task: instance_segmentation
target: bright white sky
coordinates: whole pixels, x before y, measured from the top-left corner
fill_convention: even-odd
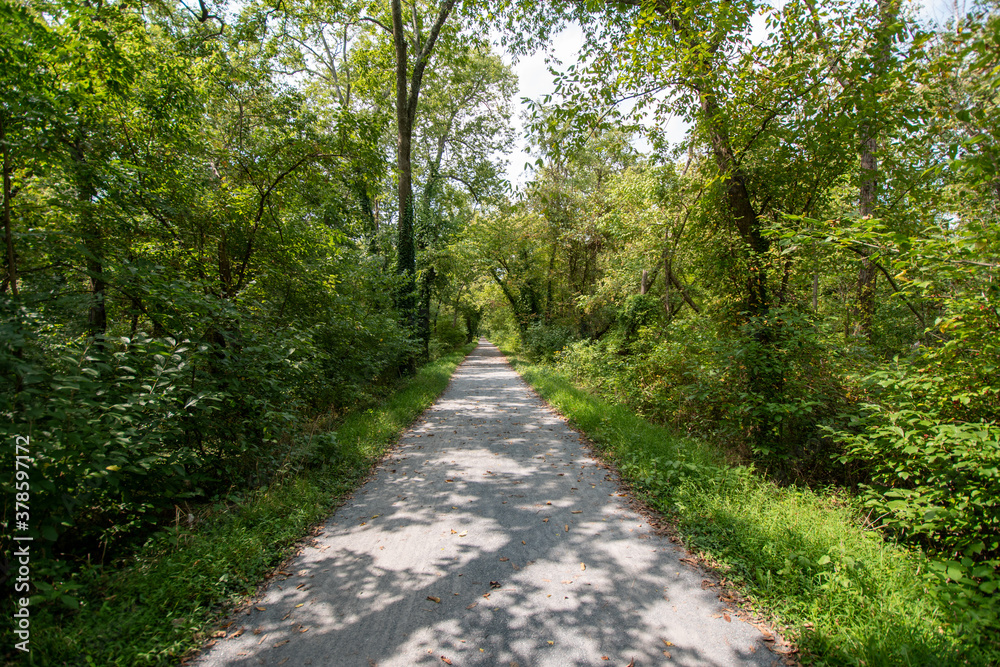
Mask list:
[[[513,100],[515,129],[517,138],[515,148],[509,157],[507,176],[509,182],[517,189],[530,179],[530,172],[525,169],[526,163],[533,163],[533,158],[524,151],[526,143],[520,114],[527,108],[522,102],[523,98],[536,99],[553,91],[554,81],[546,63],[546,53],[538,53],[520,60],[513,66],[519,81],[519,89]],[[551,55],[559,59],[565,66],[575,62],[584,38],[578,26],[572,25],[554,38]],[[924,20],[942,23],[954,14],[956,2],[961,13],[965,12],[966,0],[909,0],[921,6],[921,15]],[[667,135],[671,143],[679,143],[683,138],[688,126],[680,119],[674,119],[668,122]],[[757,15],[753,21],[755,39],[765,39],[763,15]],[[509,56],[504,55],[504,62],[511,63]],[[778,4],[784,4],[784,0],[773,0]],[[643,149],[641,142],[637,147]]]

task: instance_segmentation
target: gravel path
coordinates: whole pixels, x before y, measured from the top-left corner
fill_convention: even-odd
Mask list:
[[[644,519],[629,507],[610,475],[583,447],[577,434],[521,380],[494,346],[484,341],[457,370],[447,391],[404,436],[373,478],[327,521],[322,533],[276,577],[258,602],[233,617],[228,639],[221,639],[195,659],[200,665],[338,665],[352,666],[473,665],[531,666],[610,665],[771,665],[777,661],[758,630],[730,613],[713,588],[703,589],[704,573],[681,561],[685,553],[654,533]]]

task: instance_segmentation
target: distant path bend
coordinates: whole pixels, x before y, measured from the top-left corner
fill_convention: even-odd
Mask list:
[[[404,436],[373,478],[328,520],[321,535],[275,578],[260,601],[234,617],[229,634],[196,658],[199,665],[331,665],[358,666],[469,665],[508,666],[635,665],[771,665],[778,657],[767,649],[760,631],[729,612],[712,589],[702,589],[704,574],[679,560],[685,553],[653,532],[641,516],[629,508],[609,473],[583,448],[578,435],[518,377],[495,346],[484,340],[457,370],[447,391]]]

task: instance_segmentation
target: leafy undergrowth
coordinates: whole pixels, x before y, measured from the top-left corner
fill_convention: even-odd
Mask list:
[[[206,634],[233,605],[256,588],[274,568],[289,556],[311,526],[319,521],[368,475],[403,430],[432,403],[447,385],[452,372],[473,346],[468,346],[421,368],[416,377],[378,406],[347,416],[336,430],[336,445],[321,453],[326,463],[283,477],[230,510],[216,514],[205,526],[189,533],[179,531],[145,547],[130,567],[114,571],[92,571],[81,576],[82,604],[79,612],[69,614],[43,609],[31,620],[31,653],[24,656],[27,665],[146,665],[171,664],[204,641]]]
[[[754,604],[784,629],[784,635],[797,644],[804,662],[816,665],[1000,665],[1000,645],[972,620],[950,610],[923,554],[886,541],[874,530],[866,529],[856,500],[830,492],[774,485],[751,468],[730,466],[700,441],[675,435],[577,387],[550,367],[533,365],[508,354],[515,367],[538,392],[591,438],[650,504],[673,518],[688,548],[703,555]]]

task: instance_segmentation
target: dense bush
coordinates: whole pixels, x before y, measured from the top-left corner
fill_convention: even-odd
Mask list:
[[[527,326],[521,335],[522,345],[527,354],[534,360],[546,360],[550,361],[576,337],[572,329],[566,326],[534,322]]]
[[[0,357],[2,436],[12,443],[15,436],[30,436],[31,527],[40,555],[60,556],[61,563],[36,560],[36,572],[56,576],[76,558],[113,556],[155,527],[173,519],[177,508],[266,483],[294,457],[307,456],[298,433],[309,416],[326,410],[335,413],[367,399],[378,386],[394,379],[400,362],[415,346],[389,317],[373,312],[356,326],[344,327],[339,320],[262,330],[237,309],[227,308],[226,329],[202,321],[202,328],[218,335],[196,339],[153,338],[141,331],[134,336],[65,340],[59,327],[44,310],[30,311],[9,298],[4,303]],[[7,477],[2,490],[13,498],[15,480]],[[13,469],[13,447],[3,449],[3,460]],[[14,508],[6,504],[3,519],[11,524]]]

